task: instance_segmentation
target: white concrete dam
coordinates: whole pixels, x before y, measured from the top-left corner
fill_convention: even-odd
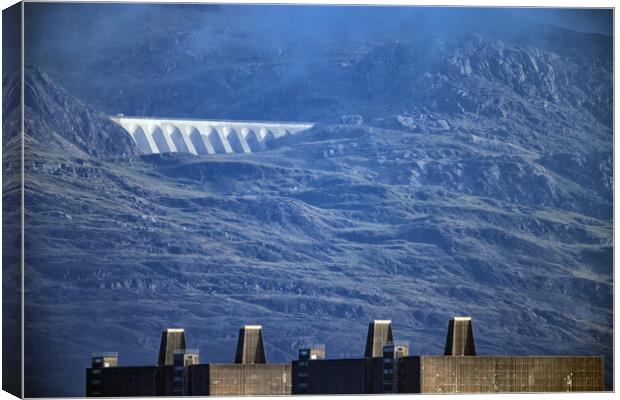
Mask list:
[[[174,152],[184,152],[193,154],[250,153],[265,149],[268,141],[285,136],[297,133],[312,127],[314,123],[298,123],[235,121],[202,120],[168,119],[138,117],[110,116],[111,119],[125,129],[135,142],[142,153],[147,154]]]

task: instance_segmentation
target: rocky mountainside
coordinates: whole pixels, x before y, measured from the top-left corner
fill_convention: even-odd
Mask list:
[[[98,106],[108,112],[120,104],[131,111],[206,112],[218,117],[315,120],[321,122],[307,132],[275,141],[265,152],[204,157],[178,154],[134,156],[134,148],[120,128],[52,82],[46,74],[30,69],[27,79],[26,224],[27,350],[27,395],[83,395],[83,376],[92,351],[119,351],[122,365],[155,363],[160,329],[173,326],[186,327],[190,346],[200,348],[203,362],[232,362],[238,326],[251,323],[263,324],[268,360],[290,361],[301,343],[325,343],[329,357],[361,356],[369,319],[392,319],[397,340],[410,340],[412,354],[441,353],[450,316],[472,315],[479,354],[605,354],[609,389],[612,381],[613,220],[611,52],[608,37],[568,33],[558,42],[508,41],[481,34],[408,41],[365,42],[349,49],[328,49],[331,56],[301,68],[273,49],[261,49],[242,58],[249,46],[227,47],[228,60],[217,71],[197,69],[189,80],[183,63],[153,74],[159,83],[151,90],[131,81],[121,96],[118,84],[96,94]],[[66,368],[49,370],[49,357],[62,361]],[[249,39],[226,32],[221,35],[238,44]],[[171,49],[189,49],[181,34]],[[145,74],[156,64],[145,56]],[[176,75],[176,82],[159,78]],[[115,65],[111,70],[132,72]]]
[[[137,154],[137,147],[125,130],[110,120],[103,114],[69,95],[64,89],[53,83],[47,75],[40,70],[28,70],[25,74],[24,91],[26,122],[26,130],[30,133],[29,138],[35,140],[39,143],[75,155],[89,155],[105,157],[125,157]],[[20,91],[13,91],[14,95]]]
[[[277,10],[267,11],[198,7],[190,11],[185,7],[164,6],[143,8],[116,6],[123,16],[112,27],[101,22],[109,7],[87,15],[78,7],[59,7],[42,12],[34,5],[31,14],[35,22],[27,33],[34,42],[26,58],[35,65],[45,65],[48,73],[62,85],[86,101],[109,114],[143,115],[230,119],[302,120],[338,123],[343,115],[360,114],[366,122],[376,117],[385,117],[387,110],[399,113],[416,106],[439,112],[469,112],[494,117],[510,114],[539,114],[559,103],[580,113],[585,109],[607,124],[611,124],[611,87],[608,80],[612,70],[612,38],[604,35],[586,34],[498,15],[491,10],[484,22],[479,15],[471,21],[456,11],[457,19],[448,10],[434,21],[424,9],[370,9],[335,8],[313,11],[289,8],[282,16]],[[391,23],[373,28],[379,13]],[[44,49],[36,46],[38,37],[46,37]],[[92,45],[86,49],[78,44],[87,39]],[[66,23],[71,29],[57,29],[58,23]],[[184,24],[169,24],[174,19],[183,20]],[[58,22],[49,28],[49,17]],[[239,23],[226,24],[232,18]]]

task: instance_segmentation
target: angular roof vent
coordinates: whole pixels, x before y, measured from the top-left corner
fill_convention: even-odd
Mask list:
[[[262,327],[258,325],[247,325],[240,329],[235,358],[235,363],[240,364],[262,364],[266,363],[266,359],[265,354],[262,335]]]
[[[444,354],[452,356],[472,356],[476,355],[472,323],[471,317],[454,317],[449,323]]]
[[[384,344],[394,341],[393,336],[391,322],[390,320],[375,320],[369,324],[364,357],[382,357]]]
[[[168,328],[162,332],[158,361],[158,365],[174,365],[174,352],[178,350],[186,350],[186,343],[184,329],[174,328]]]

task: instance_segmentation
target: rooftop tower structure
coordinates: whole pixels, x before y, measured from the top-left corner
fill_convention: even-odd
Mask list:
[[[322,344],[316,344],[314,345],[306,346],[299,349],[297,367],[295,370],[296,375],[294,379],[296,380],[295,394],[308,394],[309,376],[309,360],[325,360],[325,346]]]
[[[389,342],[393,342],[393,334],[390,320],[374,320],[369,324],[364,357],[383,357],[383,346]]]
[[[472,356],[476,355],[472,323],[471,317],[454,317],[449,323],[444,355],[455,356]]]
[[[88,393],[93,396],[100,396],[102,393],[101,376],[103,368],[112,368],[118,366],[118,352],[103,352],[101,353],[94,353],[92,357],[90,380],[87,376],[87,385],[90,389]]]
[[[236,352],[235,361],[236,364],[265,364],[266,360],[263,342],[262,331],[262,327],[259,325],[246,325],[240,329]]]
[[[176,396],[185,396],[192,395],[191,374],[188,370],[188,366],[199,364],[199,351],[196,349],[183,349],[174,351],[173,357],[174,359],[173,382],[173,394]]]
[[[158,365],[174,365],[174,355],[175,351],[186,349],[186,342],[184,329],[180,328],[168,328],[162,332],[158,361]]]
[[[101,352],[99,353],[94,353],[92,357],[92,368],[98,369],[103,368],[118,367],[118,352]]]
[[[192,365],[199,364],[199,349],[180,349],[173,352],[174,365],[176,367],[186,367]]]
[[[388,342],[383,345],[383,369],[382,392],[385,393],[398,393],[401,389],[399,386],[403,379],[402,372],[401,359],[409,356],[409,343],[406,341],[398,341],[396,342]]]
[[[325,344],[314,344],[312,345],[306,346],[299,349],[299,360],[303,360],[305,361],[310,360],[325,359]]]

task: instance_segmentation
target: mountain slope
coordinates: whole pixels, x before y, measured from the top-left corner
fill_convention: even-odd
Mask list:
[[[456,314],[474,317],[479,354],[605,354],[608,378],[611,374],[612,324],[612,219],[610,129],[590,114],[545,114],[550,137],[533,128],[528,115],[511,113],[503,119],[466,112],[428,110],[417,106],[396,115],[386,106],[383,118],[374,122],[320,125],[305,133],[275,141],[268,151],[246,155],[217,155],[205,158],[176,154],[128,157],[133,148],[101,113],[83,111],[81,103],[37,71],[26,78],[38,95],[27,96],[26,229],[27,344],[27,396],[83,394],[83,374],[92,351],[120,351],[122,365],[154,363],[161,328],[185,326],[192,347],[198,347],[205,362],[231,362],[239,325],[258,322],[264,326],[267,355],[270,361],[287,361],[295,356],[298,344],[305,342],[325,343],[330,357],[358,356],[362,353],[366,322],[374,318],[393,319],[396,338],[410,341],[413,353],[441,353],[448,318]],[[583,118],[592,123],[592,131],[559,143],[553,136],[570,126],[579,127]],[[48,357],[63,361],[67,368],[49,371]],[[505,85],[498,89],[519,99],[516,88]],[[47,104],[60,104],[64,113],[51,113]],[[49,145],[48,126],[58,134]],[[94,152],[101,137],[105,154]],[[74,109],[84,120],[74,124]]]
[[[109,120],[105,115],[83,103],[52,82],[50,78],[40,70],[28,70],[25,74],[24,91],[26,123],[26,130],[30,133],[28,137],[53,148],[62,150],[75,155],[89,155],[105,157],[125,157],[137,154],[137,148],[135,144],[123,128]]]
[[[26,60],[45,69],[53,78],[81,98],[109,114],[141,115],[231,119],[260,119],[339,122],[342,115],[359,114],[367,121],[385,116],[386,109],[399,114],[414,106],[425,107],[430,111],[459,113],[464,111],[495,117],[517,115],[537,118],[545,113],[573,111],[573,116],[587,110],[609,126],[611,122],[611,80],[613,39],[609,36],[580,33],[509,16],[511,10],[485,9],[472,10],[389,7],[193,7],[168,5],[150,6],[91,6],[92,13],[85,12],[86,7],[29,5],[33,22],[26,33],[32,44]],[[555,104],[573,103],[572,108],[559,110]],[[89,48],[82,47],[83,39],[92,44]],[[183,24],[170,24],[176,19]]]

